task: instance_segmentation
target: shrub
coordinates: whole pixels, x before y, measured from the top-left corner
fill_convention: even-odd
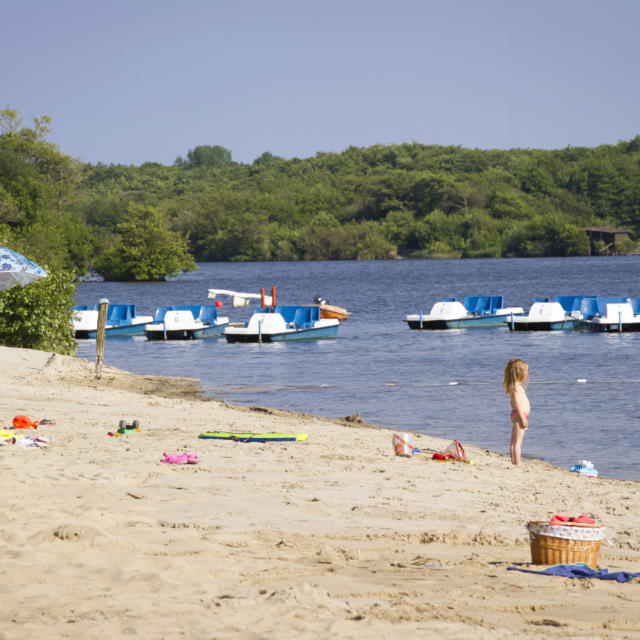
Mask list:
[[[77,281],[74,273],[59,271],[52,271],[44,278],[25,286],[18,286],[0,292],[0,343],[6,346],[36,349],[70,355],[75,354],[76,346],[72,324],[72,310]]]

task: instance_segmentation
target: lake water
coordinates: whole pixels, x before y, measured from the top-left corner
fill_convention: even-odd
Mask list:
[[[207,288],[222,288],[253,292],[276,285],[279,304],[308,304],[318,295],[353,312],[349,320],[341,325],[336,340],[265,344],[228,344],[224,338],[182,342],[150,342],[143,338],[113,338],[106,341],[104,363],[137,373],[200,378],[206,395],[237,404],[267,406],[338,418],[358,413],[366,422],[453,439],[508,454],[511,427],[509,399],[500,389],[505,364],[511,356],[526,358],[530,368],[529,398],[533,407],[522,453],[568,468],[581,459],[590,459],[604,477],[640,480],[640,457],[636,440],[640,425],[640,373],[638,364],[640,334],[595,334],[575,332],[513,333],[506,328],[435,331],[411,331],[403,320],[406,314],[429,311],[433,303],[446,296],[504,295],[505,305],[529,307],[536,296],[599,295],[640,297],[640,256],[587,258],[241,263],[202,263],[197,271],[164,283],[81,283],[76,298],[78,304],[94,304],[104,296],[114,303],[136,303],[138,314],[153,314],[157,305],[207,304]],[[232,308],[227,298],[222,312],[233,321],[245,321],[254,307]],[[78,356],[95,359],[95,340],[79,341]]]

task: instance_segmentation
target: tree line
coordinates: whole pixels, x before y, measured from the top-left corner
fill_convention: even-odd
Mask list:
[[[627,228],[633,238],[640,238],[640,135],[630,141],[590,148],[569,147],[561,150],[482,150],[432,145],[410,144],[349,148],[340,153],[318,153],[314,158],[286,160],[265,152],[251,164],[233,163],[230,151],[220,147],[197,147],[170,167],[150,162],[139,166],[85,165],[71,210],[86,221],[93,237],[105,237],[104,243],[93,243],[98,256],[118,235],[118,225],[128,220],[130,202],[163,211],[170,229],[185,238],[196,261],[234,261],[432,258],[568,256],[587,255],[590,246],[584,227],[607,226]],[[629,252],[636,246],[632,240],[617,251]]]

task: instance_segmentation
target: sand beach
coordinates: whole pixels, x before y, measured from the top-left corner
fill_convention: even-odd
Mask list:
[[[607,526],[608,540],[600,547],[599,566],[614,571],[640,571],[640,506],[638,482],[585,477],[537,460],[525,460],[521,468],[512,467],[507,457],[462,443],[474,464],[433,461],[428,450],[442,450],[450,442],[414,433],[413,442],[426,452],[407,458],[394,455],[391,430],[353,420],[335,420],[260,407],[236,407],[200,396],[198,380],[137,376],[106,366],[99,381],[87,360],[42,352],[1,347],[0,429],[10,429],[15,414],[56,422],[28,432],[54,440],[44,448],[4,444],[0,449],[4,493],[0,515],[0,584],[4,598],[0,640],[68,638],[212,639],[321,638],[640,638],[640,580],[624,583],[591,579],[574,580],[507,570],[510,565],[533,569],[526,523],[559,514],[590,516]],[[203,431],[309,433],[305,442],[253,443],[198,439]],[[197,453],[198,464],[161,464],[164,454]],[[140,421],[140,432],[110,438],[122,419]],[[509,441],[508,425],[496,425]]]

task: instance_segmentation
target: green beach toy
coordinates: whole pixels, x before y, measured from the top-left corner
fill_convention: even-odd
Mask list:
[[[118,433],[123,434],[128,434],[133,433],[140,432],[140,426],[138,420],[134,420],[130,423],[128,423],[124,420],[120,420],[119,424]]]

